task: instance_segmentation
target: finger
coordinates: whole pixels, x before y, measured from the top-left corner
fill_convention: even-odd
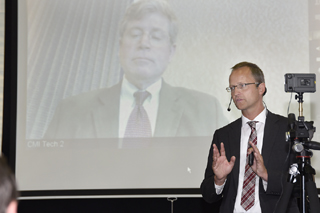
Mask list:
[[[250,140],[249,143],[250,144],[252,149],[253,149],[254,152],[259,153],[260,153],[256,145],[254,145]]]
[[[249,147],[247,151],[248,156],[249,155],[254,151],[252,147]]]
[[[256,145],[254,145],[250,140],[249,142],[251,146],[251,149],[253,149],[254,155],[254,160],[258,161],[256,162],[262,162],[263,164],[263,158],[259,150]]]
[[[226,154],[225,155],[225,150],[223,142],[221,142],[221,146],[220,151],[221,156],[225,156]]]
[[[234,156],[232,156],[229,163],[231,163],[229,164],[233,167],[235,163],[236,157]]]
[[[263,158],[261,154],[256,152],[255,151],[254,156],[257,161],[258,162],[263,164]]]
[[[213,160],[214,160],[220,156],[220,154],[216,145],[214,143],[213,146]]]

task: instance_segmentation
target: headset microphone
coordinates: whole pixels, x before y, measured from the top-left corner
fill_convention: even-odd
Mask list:
[[[230,113],[231,109],[230,107],[232,100],[232,96],[231,96],[229,105],[227,109],[227,111],[229,111]]]

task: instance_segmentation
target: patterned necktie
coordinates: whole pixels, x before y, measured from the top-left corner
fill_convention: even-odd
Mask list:
[[[241,197],[241,205],[246,211],[250,209],[254,204],[255,200],[255,189],[256,175],[248,163],[248,153],[247,156],[247,161],[245,169],[244,179],[242,192]],[[254,145],[257,145],[257,138],[256,125],[257,121],[249,121],[248,124],[251,128],[251,133],[249,139]],[[250,147],[250,145],[248,142],[248,147]]]
[[[146,91],[138,91],[134,93],[135,101],[135,106],[130,115],[126,128],[124,136],[126,138],[131,137],[129,138],[144,137],[152,137],[151,125],[146,111],[144,107],[143,106],[144,101],[150,96],[150,93]]]

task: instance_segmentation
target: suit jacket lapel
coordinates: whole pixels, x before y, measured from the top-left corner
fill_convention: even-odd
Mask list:
[[[163,81],[159,99],[159,105],[157,118],[154,135],[156,137],[161,137],[176,136],[177,131],[179,126],[180,120],[183,113],[184,108],[180,103],[179,105],[179,100],[181,95],[176,92],[176,90],[173,90],[172,87]]]
[[[230,127],[229,133],[229,146],[228,146],[230,150],[226,150],[226,153],[230,152],[230,156],[227,157],[231,158],[231,156],[235,156],[236,158],[235,164],[233,169],[232,172],[233,177],[235,181],[235,188],[237,191],[238,185],[239,176],[240,156],[240,149],[241,137],[241,133],[242,119],[240,118],[234,122]]]
[[[93,116],[94,124],[96,127],[96,133],[98,138],[116,138],[118,137],[119,117],[120,95],[121,87],[121,83],[118,84],[105,90],[106,91],[101,92],[99,96],[99,100],[101,101],[101,106],[96,109],[95,109],[91,112]]]
[[[263,145],[262,150],[262,154],[264,161],[264,163],[266,167],[268,166],[268,162],[272,153],[272,147],[274,147],[274,143],[278,140],[274,137],[277,135],[276,132],[279,129],[278,126],[279,125],[277,121],[278,121],[277,117],[272,113],[268,111],[267,117],[266,118],[266,122],[264,132]]]

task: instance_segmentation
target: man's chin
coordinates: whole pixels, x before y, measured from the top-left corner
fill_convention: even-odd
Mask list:
[[[245,108],[239,104],[235,104],[236,108],[239,110],[243,110]]]

